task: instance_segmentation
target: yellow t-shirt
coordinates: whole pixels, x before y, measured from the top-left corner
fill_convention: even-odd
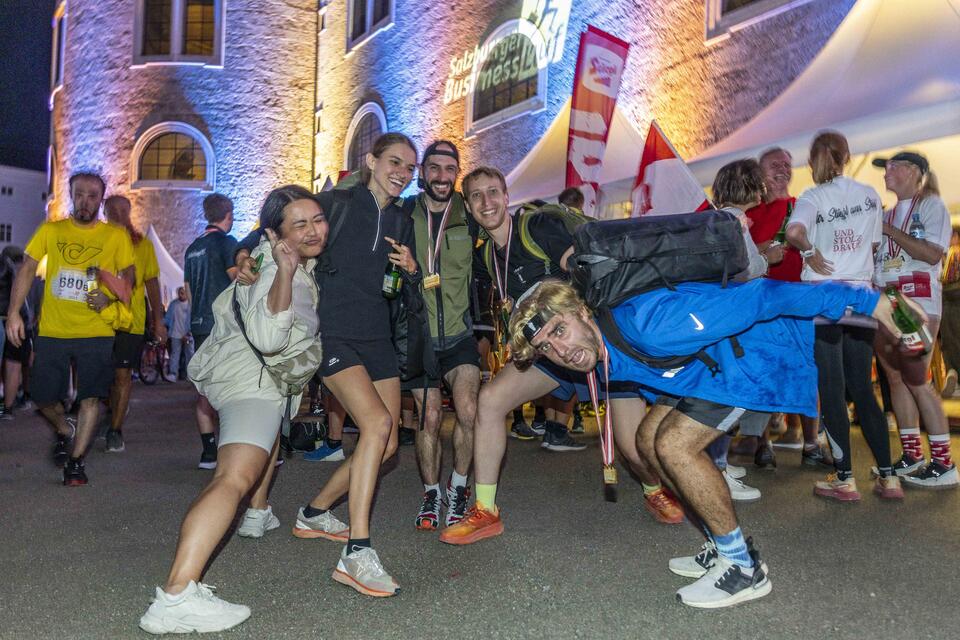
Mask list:
[[[63,220],[43,223],[26,246],[25,253],[37,261],[47,258],[46,274],[39,332],[39,336],[62,338],[112,337],[115,333],[112,327],[95,311],[86,305],[86,269],[95,266],[116,274],[135,263],[132,243],[125,230],[102,222],[86,227],[76,224],[71,217]]]
[[[133,318],[130,333],[142,336],[145,330],[146,314],[145,287],[145,281],[159,277],[159,268],[153,244],[147,237],[143,237],[139,243],[134,248],[135,284],[132,292],[131,307]]]

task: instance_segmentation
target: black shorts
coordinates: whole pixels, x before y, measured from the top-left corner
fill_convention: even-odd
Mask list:
[[[468,336],[450,347],[442,351],[435,351],[440,375],[439,379],[427,378],[426,388],[435,388],[440,387],[442,382],[450,372],[459,366],[466,365],[480,366],[480,358],[476,339],[472,336]],[[423,379],[419,377],[401,382],[401,391],[407,391],[424,388]]]
[[[211,334],[197,334],[192,334],[194,342],[194,347],[195,351],[198,350],[203,343],[209,336]]]
[[[25,330],[25,338],[19,347],[14,346],[8,338],[4,342],[2,357],[6,360],[23,364],[28,364],[33,348],[33,337],[31,331]]]
[[[323,377],[329,377],[350,367],[359,365],[364,367],[371,381],[375,381],[399,377],[399,370],[394,347],[392,341],[388,338],[377,340],[346,340],[334,338],[323,338],[323,361],[320,368]]]
[[[54,338],[40,336],[34,341],[35,359],[31,375],[31,395],[35,402],[41,406],[53,404],[66,398],[68,394],[71,361],[75,363],[77,376],[77,400],[107,397],[114,379],[112,360],[114,337],[78,338]]]
[[[132,369],[138,366],[144,339],[144,335],[119,331],[115,334],[113,349],[113,359],[114,367],[118,369]]]
[[[664,396],[660,396],[655,403],[672,407],[689,418],[706,426],[725,432],[731,431],[743,418],[752,419],[762,419],[758,416],[766,415],[768,419],[770,414],[764,414],[738,407],[734,407],[692,397],[676,398]]]

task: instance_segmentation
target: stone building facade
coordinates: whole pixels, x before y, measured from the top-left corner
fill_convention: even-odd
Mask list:
[[[333,0],[324,7],[318,50],[318,128],[314,171],[320,183],[346,169],[359,122],[372,111],[384,119],[386,128],[410,134],[421,148],[439,136],[458,143],[464,167],[493,163],[507,173],[527,155],[560,111],[572,89],[580,33],[590,24],[628,42],[631,47],[617,105],[641,133],[655,118],[682,155],[690,158],[742,125],[780,93],[810,63],[853,5],[855,0],[473,0],[445,3],[421,3],[398,0],[389,4],[390,15],[355,39],[357,9],[382,3],[371,0]],[[511,117],[476,127],[470,113],[480,102],[475,95],[463,95],[465,77],[483,70],[485,57],[498,57],[491,44],[518,32],[529,38],[538,52],[538,99]],[[481,85],[480,75],[474,74],[474,85]]]
[[[188,243],[204,229],[201,201],[212,189],[234,198],[237,236],[251,227],[266,191],[285,182],[310,185],[317,25],[317,0],[260,1],[256,0],[67,0],[58,5],[54,20],[54,60],[51,82],[52,130],[51,134],[52,200],[48,206],[51,218],[66,215],[69,205],[67,179],[72,172],[88,168],[103,173],[110,192],[130,197],[138,226],[152,225],[174,258],[179,262]]]

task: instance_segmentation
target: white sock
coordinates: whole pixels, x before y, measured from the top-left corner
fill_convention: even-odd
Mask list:
[[[450,482],[453,487],[466,487],[468,478],[466,475],[462,475],[457,472],[453,470],[450,478]]]
[[[439,495],[440,489],[440,488],[439,484],[435,484],[431,485],[424,484],[424,492],[426,493],[432,490],[436,491]]]

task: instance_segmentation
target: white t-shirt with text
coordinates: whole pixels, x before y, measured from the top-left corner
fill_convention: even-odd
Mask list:
[[[852,282],[872,282],[874,266],[873,245],[882,240],[881,200],[874,188],[843,176],[839,176],[830,181],[806,190],[797,200],[789,223],[804,225],[809,242],[820,251],[824,258],[832,263],[833,273],[827,276],[816,273],[805,262],[801,274],[801,280],[806,281],[838,280]]]
[[[896,285],[902,292],[915,300],[928,315],[941,316],[942,290],[940,279],[943,262],[942,258],[934,265],[911,257],[907,251],[887,236],[883,236],[876,260],[874,281],[878,286]],[[912,199],[900,200],[892,210],[884,211],[883,220],[908,234],[912,213],[917,213],[924,228],[925,240],[939,247],[945,252],[949,246],[952,231],[949,214],[944,203],[939,197],[931,196],[919,200],[911,212]]]

